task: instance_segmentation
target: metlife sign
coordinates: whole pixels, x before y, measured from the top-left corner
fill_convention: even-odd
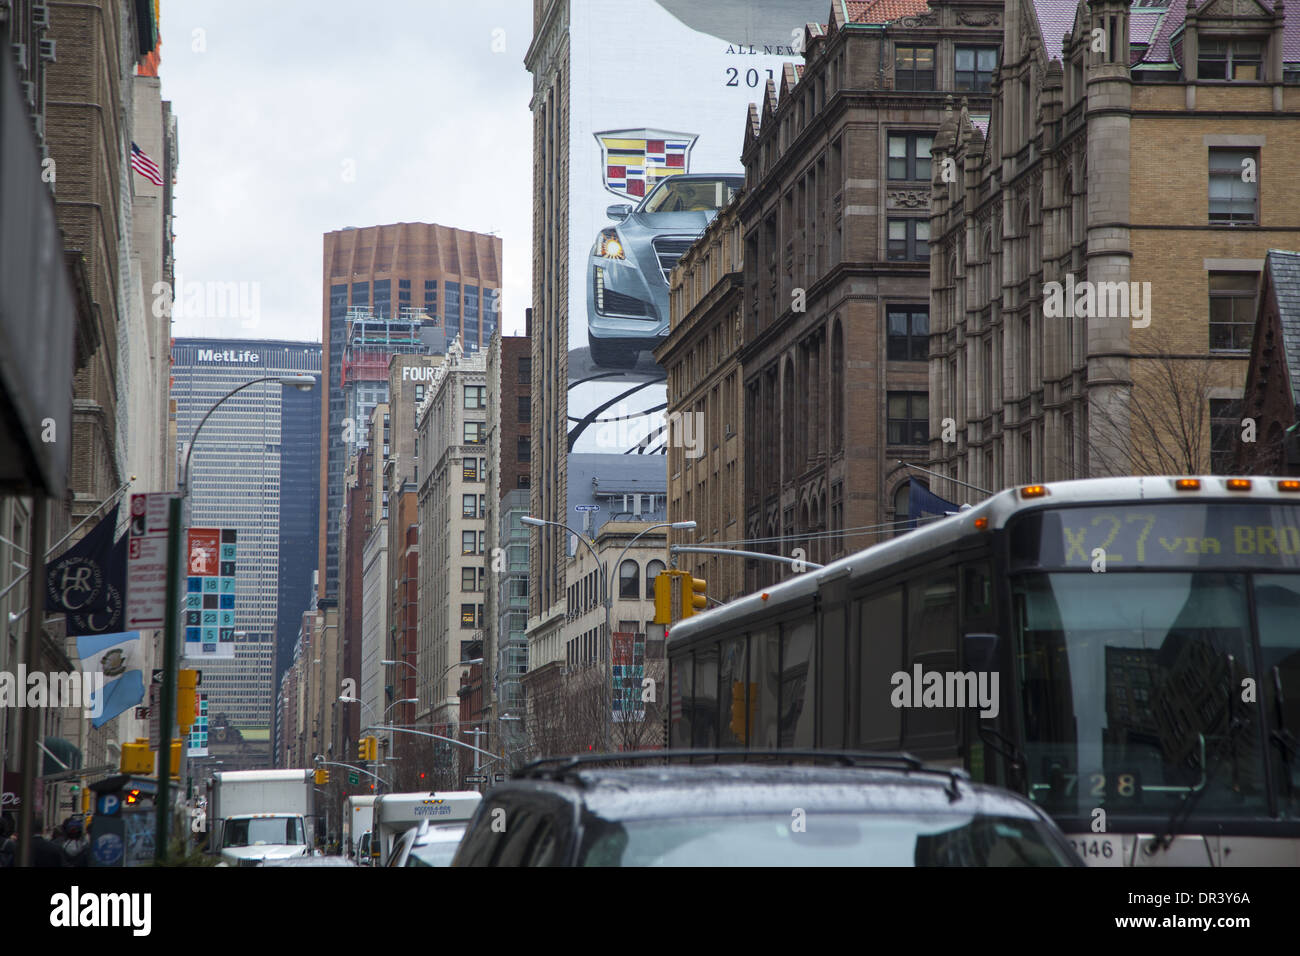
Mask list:
[[[197,361],[202,362],[214,362],[248,364],[257,364],[262,360],[257,352],[249,350],[218,349],[206,349],[200,348],[197,352]]]

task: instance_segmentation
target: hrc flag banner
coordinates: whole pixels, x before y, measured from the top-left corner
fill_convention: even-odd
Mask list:
[[[126,600],[127,537],[124,533],[112,550],[107,572],[107,604],[102,610],[68,614],[66,618],[66,631],[68,636],[78,636],[121,632],[125,624],[124,615]]]
[[[98,728],[124,711],[141,703],[145,694],[146,649],[138,631],[93,635],[77,637],[77,647],[83,673],[101,672],[103,676],[102,691],[95,692],[91,697],[92,726]]]
[[[960,506],[939,497],[912,477],[909,481],[909,521],[908,530],[914,530],[923,522],[928,523],[933,519],[956,513],[960,510]]]
[[[77,614],[89,614],[107,609],[109,605],[110,565],[113,557],[114,543],[113,537],[117,521],[119,506],[115,504],[105,517],[89,532],[59,557],[46,565],[47,578],[45,610],[50,613]]]

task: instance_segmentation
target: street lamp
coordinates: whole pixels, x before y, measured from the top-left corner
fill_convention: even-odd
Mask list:
[[[313,389],[317,381],[313,375],[300,374],[280,376],[262,376],[241,384],[224,395],[208,409],[190,437],[183,466],[178,479],[178,493],[169,500],[163,658],[163,678],[159,702],[161,714],[168,716],[160,723],[160,738],[158,742],[155,844],[155,862],[165,864],[167,856],[169,835],[171,756],[170,741],[176,703],[176,689],[179,649],[178,619],[179,615],[178,573],[181,566],[181,527],[183,501],[188,495],[189,461],[202,428],[219,406],[243,389],[265,381],[274,381],[306,391]]]
[[[694,530],[698,524],[693,520],[659,523],[648,526],[632,538],[606,576],[607,569],[600,559],[593,545],[582,536],[566,525],[532,516],[523,516],[520,520],[525,524],[538,527],[549,525],[564,528],[585,544],[591,552],[601,573],[601,582],[604,590],[605,626],[604,654],[606,666],[605,687],[602,693],[602,701],[609,695],[609,706],[605,707],[603,723],[605,730],[605,744],[607,752],[611,745],[612,713],[612,599],[613,580],[625,555],[640,537],[656,529],[669,528],[676,530]]]

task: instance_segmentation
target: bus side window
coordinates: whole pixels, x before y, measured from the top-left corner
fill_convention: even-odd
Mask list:
[[[891,699],[893,688],[891,678],[903,665],[902,589],[894,588],[886,592],[855,602],[854,611],[857,637],[860,642],[859,702],[860,714],[856,745],[865,749],[896,750],[901,747],[902,711],[892,705]]]
[[[976,561],[962,567],[963,617],[966,631],[972,630],[970,624],[986,622],[992,617],[992,579],[987,561]]]
[[[811,617],[782,627],[781,697],[780,701],[779,746],[783,748],[810,748],[814,746],[815,681],[811,680],[816,627],[815,618]]]
[[[693,747],[716,747],[718,740],[717,718],[718,714],[718,666],[719,652],[717,643],[700,647],[695,651],[694,684],[694,705],[691,716]]]
[[[961,669],[957,647],[958,602],[956,569],[949,568],[913,581],[908,587],[908,615],[906,681],[903,686],[910,691],[910,699],[904,701],[904,748],[922,755],[937,757],[956,754],[959,738],[959,709],[954,701],[943,699],[941,706],[924,706],[927,675],[938,673],[940,681],[940,693],[945,696],[950,685],[948,675]],[[914,687],[917,667],[921,670],[922,687]],[[965,692],[965,682],[957,685]],[[964,701],[961,708],[973,703]]]
[[[780,654],[779,639],[776,627],[770,625],[752,632],[750,643],[750,667],[751,693],[758,693],[757,705],[751,703],[750,744],[752,748],[774,748],[778,745],[777,732]]]
[[[752,694],[756,696],[756,689],[750,686],[747,665],[747,637],[743,635],[736,638],[724,640],[721,645],[721,656],[719,745],[725,748],[745,748],[754,730],[748,727],[752,705],[747,703]]]
[[[690,704],[693,692],[693,656],[688,652],[672,659],[670,722],[671,746],[676,749],[689,749],[692,744],[691,729],[692,725]]]

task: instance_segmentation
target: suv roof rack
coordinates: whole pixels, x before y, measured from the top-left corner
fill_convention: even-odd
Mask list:
[[[774,749],[769,748],[745,750],[717,748],[704,748],[692,750],[656,750],[542,758],[528,763],[513,773],[512,779],[555,779],[566,778],[582,770],[626,763],[683,763],[687,764],[766,761],[770,763],[820,761],[853,768],[893,770],[909,773],[921,773],[945,776],[950,780],[946,790],[951,801],[959,800],[958,781],[970,781],[969,775],[964,769],[928,767],[918,758],[907,752],[892,753],[848,750]]]

